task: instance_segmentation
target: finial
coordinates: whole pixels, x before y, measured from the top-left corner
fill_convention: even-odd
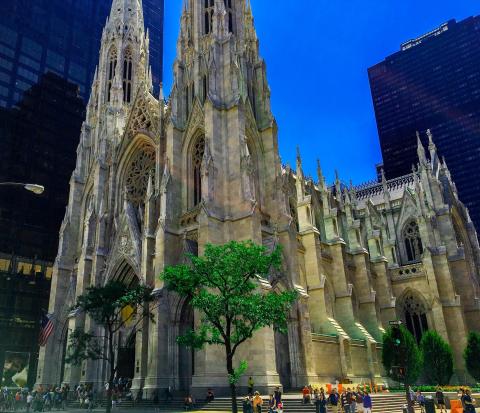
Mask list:
[[[302,163],[301,154],[299,145],[296,146],[297,159],[297,163],[300,164]]]
[[[431,131],[429,128],[426,132],[429,140],[429,150],[432,151],[436,151],[436,146],[433,140],[433,136]]]
[[[420,134],[417,130],[416,136],[417,134],[417,153],[420,163],[425,164],[427,160],[425,154],[425,150],[420,137]]]
[[[318,183],[319,185],[323,185],[324,181],[323,171],[322,171],[320,159],[317,158],[317,173]]]

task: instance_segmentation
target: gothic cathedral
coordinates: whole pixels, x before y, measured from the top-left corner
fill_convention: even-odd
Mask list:
[[[428,149],[418,144],[418,163],[410,175],[356,187],[343,184],[338,175],[334,185],[327,186],[319,164],[317,180],[304,176],[300,152],[294,169],[282,165],[279,154],[276,122],[270,110],[270,91],[248,0],[189,0],[184,7],[174,69],[174,84],[169,99],[153,96],[149,57],[149,39],[144,26],[141,0],[114,0],[103,34],[100,56],[77,152],[77,162],[71,178],[69,202],[60,233],[59,251],[54,268],[49,312],[56,316],[55,333],[40,353],[37,384],[93,383],[100,388],[107,377],[104,362],[90,361],[79,367],[63,363],[69,333],[78,327],[89,332],[98,328],[83,314],[70,313],[70,307],[89,285],[99,285],[113,279],[132,285],[143,283],[153,286],[158,304],[155,323],[145,322],[138,331],[125,328],[114,341],[121,364],[118,376],[132,378],[134,391],[142,389],[145,398],[168,387],[203,394],[209,386],[220,392],[228,385],[221,349],[211,347],[194,353],[176,344],[176,336],[194,326],[196,315],[187,303],[165,290],[158,276],[166,265],[181,263],[186,252],[201,254],[207,243],[219,244],[234,240],[252,240],[269,248],[281,243],[284,257],[282,270],[261,286],[267,289],[295,288],[301,296],[289,318],[289,333],[283,336],[265,328],[244,346],[239,358],[250,361],[247,376],[253,376],[257,387],[265,391],[280,384],[287,388],[346,379],[356,383],[368,381],[384,382],[381,361],[381,337],[390,320],[402,319],[418,341],[427,329],[436,329],[453,347],[457,378],[466,377],[462,355],[469,330],[480,330],[479,243],[467,209],[459,200],[445,160],[438,156],[432,135]]]

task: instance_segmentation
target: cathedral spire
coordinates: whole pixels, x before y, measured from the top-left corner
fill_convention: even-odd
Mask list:
[[[420,137],[420,133],[417,131],[416,135],[417,137],[417,154],[421,165],[423,165],[427,163],[427,157],[426,159],[425,149],[423,145]]]

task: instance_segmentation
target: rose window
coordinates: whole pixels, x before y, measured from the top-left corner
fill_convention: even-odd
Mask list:
[[[138,149],[130,162],[130,165],[126,179],[126,197],[128,201],[137,206],[143,204],[145,199],[149,177],[154,178],[155,164],[156,156],[155,149],[151,146],[147,144]]]

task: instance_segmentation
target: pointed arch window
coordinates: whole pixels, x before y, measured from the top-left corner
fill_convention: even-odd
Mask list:
[[[132,98],[132,90],[133,68],[133,59],[131,49],[127,48],[125,52],[123,68],[123,99],[124,103],[130,103]]]
[[[230,33],[233,33],[234,31],[234,18],[233,1],[231,0],[224,0],[224,3],[225,7],[228,17],[228,28]]]
[[[205,139],[202,135],[202,137],[198,138],[196,143],[193,149],[192,158],[192,170],[193,174],[192,178],[193,184],[193,206],[199,205],[202,199],[202,164],[205,152]]]
[[[204,0],[204,32],[206,35],[211,33],[212,32],[212,28],[214,11],[214,6],[215,0]]]
[[[407,328],[412,334],[415,338],[419,344],[423,335],[428,329],[427,310],[425,306],[414,293],[408,293],[405,297],[403,301],[402,315]]]
[[[111,90],[115,74],[117,63],[117,53],[115,49],[112,49],[109,54],[108,60],[107,75],[107,102],[111,102]]]
[[[408,262],[416,262],[420,261],[423,253],[423,246],[418,225],[416,221],[412,221],[406,225],[403,232],[403,236],[405,248],[406,256]]]

